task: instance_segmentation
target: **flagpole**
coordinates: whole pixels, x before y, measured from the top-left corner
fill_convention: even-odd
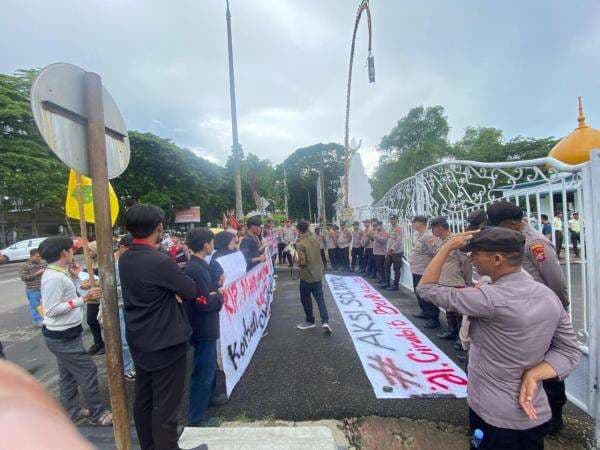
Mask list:
[[[90,255],[87,234],[87,228],[86,223],[84,202],[82,190],[82,184],[81,175],[79,172],[75,172],[76,176],[76,187],[78,205],[81,240],[84,256],[84,260],[87,268],[90,282],[90,287],[95,287],[95,281],[92,261]]]

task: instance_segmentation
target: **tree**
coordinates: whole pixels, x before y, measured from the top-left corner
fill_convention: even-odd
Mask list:
[[[449,127],[444,112],[444,107],[438,106],[424,108],[423,106],[412,108],[406,116],[400,119],[390,133],[382,138],[379,148],[383,153],[371,182],[374,197],[378,198],[385,194],[393,185],[402,180],[413,175],[418,171],[436,162],[450,153],[448,138]]]
[[[320,143],[307,147],[298,149],[276,168],[277,179],[283,180],[283,168],[285,167],[287,178],[289,215],[294,218],[308,218],[308,196],[310,196],[313,215],[317,210],[316,185],[321,165],[322,157],[325,186],[325,194],[326,214],[328,218],[332,218],[334,212],[333,205],[337,199],[337,193],[340,186],[340,179],[343,175],[344,167],[343,159],[344,147],[335,143],[324,144]]]

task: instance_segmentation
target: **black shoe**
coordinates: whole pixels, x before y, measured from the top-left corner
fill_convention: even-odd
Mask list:
[[[209,406],[220,406],[226,404],[229,400],[226,394],[220,394],[216,395],[213,395],[210,401]]]
[[[468,353],[464,352],[461,352],[456,354],[456,359],[461,362],[468,362]]]
[[[89,348],[88,353],[91,355],[101,355],[105,353],[105,348],[103,344],[94,344]]]
[[[448,340],[455,340],[457,337],[457,333],[453,331],[449,330],[446,331],[438,334],[437,333],[437,337],[441,339]]]
[[[430,318],[423,312],[413,313],[413,317],[420,319],[426,319]]]
[[[457,351],[459,352],[463,352],[464,350],[462,344],[458,341],[457,341],[453,344],[453,348]]]
[[[397,286],[394,286],[386,288],[388,291],[399,291],[399,287]]]
[[[426,328],[431,329],[439,328],[440,324],[439,320],[430,318],[427,322],[425,322],[423,326]]]
[[[544,434],[553,436],[559,434],[562,430],[564,428],[564,424],[563,419],[559,417],[560,418],[553,418],[544,425]]]

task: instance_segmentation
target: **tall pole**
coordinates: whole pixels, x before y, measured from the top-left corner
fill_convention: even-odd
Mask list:
[[[109,200],[109,189],[103,104],[103,90],[101,77],[97,74],[86,72],[84,77],[85,107],[87,119],[88,160],[89,159],[94,207],[98,262],[100,273],[101,300],[103,312],[104,339],[106,344],[106,357],[108,384],[113,417],[113,428],[117,450],[131,450],[130,422],[123,376],[123,364],[118,313],[116,282],[113,254],[112,229]]]
[[[289,217],[288,202],[288,198],[287,183],[286,170],[284,166],[284,178],[283,182],[284,190],[284,206],[286,219],[290,218]]]
[[[309,215],[308,213],[309,221],[310,222],[312,222],[312,216],[311,203],[310,194],[310,190],[307,191],[308,203],[308,209]]]
[[[237,118],[235,86],[233,59],[232,37],[231,26],[231,16],[229,6],[229,0],[227,0],[226,19],[227,24],[228,44],[229,73],[230,89],[231,117],[233,145],[232,150],[234,157],[235,183],[235,199],[236,217],[239,221],[243,219],[243,211],[241,185],[241,170],[240,166],[241,150],[238,139]]]
[[[321,206],[322,216],[321,220],[322,224],[322,228],[325,229],[327,223],[326,214],[325,186],[324,175],[324,170],[323,153],[321,150],[320,159],[320,181],[321,187],[320,185],[321,193]]]
[[[369,81],[374,83],[374,60],[371,52],[372,48],[371,17],[369,6],[369,0],[362,0],[357,12],[354,27],[352,39],[348,77],[347,86],[346,111],[345,119],[344,158],[344,176],[343,185],[344,207],[349,208],[349,175],[350,163],[349,132],[350,100],[353,64],[356,36],[358,27],[363,11],[367,11],[368,25],[368,51]]]

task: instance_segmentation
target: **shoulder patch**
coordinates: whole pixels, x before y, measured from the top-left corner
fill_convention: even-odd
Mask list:
[[[534,258],[538,261],[544,261],[546,258],[544,245],[540,243],[535,243],[537,244],[532,244],[528,247],[532,253]]]

